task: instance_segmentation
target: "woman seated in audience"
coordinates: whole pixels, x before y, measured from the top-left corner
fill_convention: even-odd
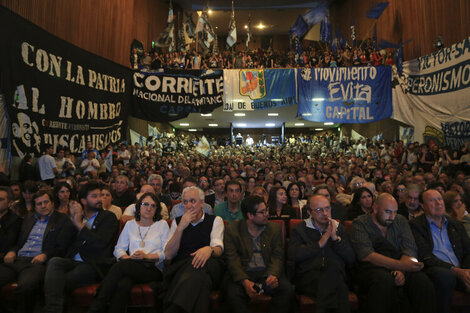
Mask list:
[[[34,205],[32,201],[34,194],[38,191],[38,187],[36,183],[30,180],[28,180],[23,183],[21,190],[21,195],[19,200],[12,204],[12,211],[16,213],[19,217],[24,218],[29,212],[33,211],[33,205]]]
[[[295,210],[296,214],[296,216],[300,216],[300,212],[302,212],[302,208],[306,205],[307,201],[305,200],[301,200],[303,197],[300,186],[295,182],[293,182],[288,185],[287,190],[287,199],[288,199],[287,203]]]
[[[292,206],[288,204],[287,192],[284,187],[272,187],[269,193],[268,201],[269,217],[271,219],[287,218],[288,219],[293,218],[297,218],[296,213]]]
[[[169,228],[167,222],[161,218],[161,206],[157,196],[152,193],[144,193],[139,199],[136,204],[135,219],[127,222],[122,231],[114,251],[114,255],[119,262],[114,264],[101,284],[99,291],[90,308],[89,312],[126,312],[129,293],[133,285],[137,283],[144,283],[162,280],[162,262],[164,258],[163,249],[168,236]]]
[[[121,208],[117,206],[112,204],[113,199],[112,190],[110,186],[104,185],[102,189],[101,190],[101,194],[102,208],[111,212],[115,214],[117,219],[121,219],[122,214],[122,210]]]
[[[405,202],[406,200],[406,187],[404,184],[400,183],[394,187],[393,195],[397,201],[398,205],[399,205]]]
[[[54,200],[55,210],[70,216],[69,206],[70,202],[74,200],[75,199],[74,192],[69,184],[65,182],[60,182],[55,185],[54,190]]]
[[[470,236],[470,214],[467,212],[465,204],[463,203],[461,195],[454,191],[450,190],[444,193],[443,199],[447,213],[452,217],[462,222],[466,230],[468,235]]]
[[[372,192],[368,188],[364,187],[361,187],[355,191],[352,201],[347,213],[347,220],[353,220],[360,215],[369,213],[372,211],[372,207],[374,196]]]

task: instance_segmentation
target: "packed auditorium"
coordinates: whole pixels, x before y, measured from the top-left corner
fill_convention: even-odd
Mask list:
[[[286,0],[270,2],[259,0],[122,0],[118,1],[0,0],[0,291],[0,313],[160,312],[165,313],[268,313],[461,313],[470,312],[470,60],[470,3],[466,1]]]

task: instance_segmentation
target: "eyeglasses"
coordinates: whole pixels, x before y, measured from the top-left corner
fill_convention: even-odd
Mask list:
[[[325,207],[323,208],[319,208],[313,209],[313,211],[319,214],[323,213],[324,211],[325,213],[329,212],[330,208],[331,207]]]
[[[396,190],[399,192],[405,192],[406,190],[406,188],[400,188]]]
[[[262,211],[256,211],[256,214],[267,215],[269,214],[269,212],[264,210]]]
[[[151,207],[152,209],[156,209],[157,207],[157,205],[155,204],[151,204],[147,202],[144,202],[140,205],[145,208]]]

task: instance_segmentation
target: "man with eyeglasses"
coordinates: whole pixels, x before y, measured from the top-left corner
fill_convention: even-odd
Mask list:
[[[397,214],[398,206],[394,197],[387,193],[381,193],[374,204],[372,213],[359,216],[353,221],[350,235],[352,244],[357,256],[358,264],[353,274],[359,286],[360,293],[365,294],[364,312],[368,313],[393,312],[397,309],[397,304],[400,304],[399,289],[406,298],[412,312],[436,312],[435,304],[429,300],[435,297],[434,285],[422,270],[424,263],[416,261],[418,256],[416,243],[407,220],[402,216]]]
[[[272,297],[271,304],[269,312],[290,312],[293,289],[284,274],[283,266],[284,262],[283,238],[280,225],[272,222],[268,222],[268,210],[263,198],[256,196],[249,196],[243,202],[242,207],[243,219],[232,223],[226,229],[224,241],[226,261],[228,272],[225,282],[225,289],[228,309],[232,312],[251,312],[249,305],[249,299],[260,293],[264,293]]]
[[[73,240],[76,232],[71,221],[65,214],[55,211],[54,208],[52,197],[47,191],[39,191],[33,196],[34,212],[29,213],[25,218],[22,223],[17,242],[3,258],[4,262],[0,267],[0,289],[8,283],[17,282],[18,284],[14,291],[18,300],[18,312],[33,312],[37,297],[42,286],[46,269],[46,265],[49,259],[58,256],[64,256],[67,248]]]
[[[350,312],[348,299],[349,291],[345,281],[346,275],[345,267],[354,264],[355,255],[346,233],[345,227],[331,217],[331,203],[324,195],[316,194],[309,198],[307,206],[309,217],[294,227],[289,244],[289,258],[295,262],[295,274],[294,279],[297,292],[316,297],[316,307],[315,312]]]
[[[405,193],[405,202],[400,204],[398,210],[398,214],[402,215],[409,220],[411,220],[419,216],[424,212],[422,207],[420,203],[419,197],[421,192],[421,186],[414,184],[407,186]]]

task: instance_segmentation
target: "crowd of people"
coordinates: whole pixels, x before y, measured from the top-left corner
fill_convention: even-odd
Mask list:
[[[377,49],[370,39],[355,47],[346,47],[334,49],[328,44],[322,43],[312,45],[303,51],[300,57],[295,55],[293,50],[282,51],[258,48],[244,51],[233,51],[227,50],[216,53],[209,53],[203,55],[195,50],[188,52],[181,52],[163,53],[156,49],[138,54],[137,48],[133,50],[130,57],[131,67],[136,70],[182,69],[238,69],[247,68],[251,69],[274,68],[317,67],[341,67],[394,65],[394,49]]]
[[[165,312],[209,312],[211,289],[221,290],[227,312],[249,312],[249,299],[260,293],[271,295],[271,312],[294,311],[294,292],[316,297],[316,312],[349,312],[348,290],[355,290],[360,296],[360,309],[365,312],[450,312],[454,290],[470,293],[470,218],[466,210],[470,207],[470,144],[456,150],[416,143],[358,140],[327,133],[321,136],[290,136],[283,145],[218,145],[216,138],[210,139],[210,155],[205,156],[197,151],[198,138],[184,135],[164,136],[145,145],[120,143],[119,147],[108,146],[105,151],[98,151],[90,141],[81,155],[71,155],[66,148],[47,146],[39,159],[27,155],[19,167],[20,181],[9,181],[5,174],[0,179],[0,288],[17,281],[15,292],[19,311],[32,312],[36,304],[44,302],[43,312],[63,312],[66,298],[63,293],[94,283],[102,284],[88,312],[125,312],[131,286],[137,283],[162,282],[156,290],[158,308]],[[43,296],[43,301],[32,301]]]

